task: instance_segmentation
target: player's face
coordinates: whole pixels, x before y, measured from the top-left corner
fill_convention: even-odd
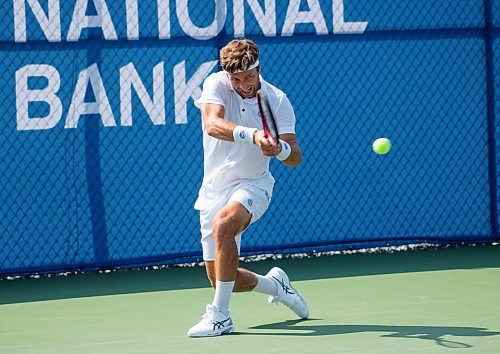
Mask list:
[[[256,91],[260,88],[259,67],[246,71],[238,73],[229,73],[230,80],[232,85],[236,91],[241,97],[246,98],[251,98],[256,96]]]

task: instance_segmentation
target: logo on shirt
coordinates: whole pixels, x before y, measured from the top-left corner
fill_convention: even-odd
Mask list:
[[[247,136],[246,137],[246,132],[242,131],[238,133],[240,134],[239,135],[242,140],[245,140]]]
[[[252,199],[248,199],[247,202],[249,206],[252,206],[253,202],[253,200]]]

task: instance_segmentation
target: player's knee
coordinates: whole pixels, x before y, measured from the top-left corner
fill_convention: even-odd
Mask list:
[[[234,225],[228,220],[223,218],[217,218],[213,220],[213,235],[215,242],[223,242],[229,240],[234,239],[236,233],[236,229]]]

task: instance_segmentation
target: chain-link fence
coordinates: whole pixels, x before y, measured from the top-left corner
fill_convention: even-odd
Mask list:
[[[254,38],[261,50],[262,77],[286,91],[296,111],[298,139],[305,157],[299,169],[289,169],[272,160],[271,169],[277,181],[272,204],[265,217],[246,232],[242,246],[245,254],[319,250],[418,242],[474,242],[498,240],[498,192],[499,140],[495,125],[500,99],[499,1],[480,0],[382,0],[283,0],[123,0],[14,0],[0,3],[1,121],[2,204],[0,214],[0,274],[9,274],[188,261],[200,258],[198,214],[193,208],[202,177],[201,120],[192,100],[200,95],[202,80],[218,69],[218,49],[234,37]],[[382,135],[393,140],[393,151],[380,157],[371,152],[371,142]]]

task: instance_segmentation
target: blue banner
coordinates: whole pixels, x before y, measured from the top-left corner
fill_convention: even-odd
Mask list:
[[[124,0],[120,1],[100,0],[75,0],[71,1],[49,0],[14,0],[0,3],[0,11],[4,15],[0,21],[0,40],[21,42],[32,41],[71,42],[89,39],[89,28],[98,28],[100,38],[111,41],[122,39],[135,40],[149,38],[168,40],[181,37],[204,39],[213,38],[220,34],[236,36],[263,35],[273,37],[287,37],[301,33],[311,33],[319,35],[388,30],[479,28],[484,25],[484,9],[482,0],[448,0],[432,1],[404,0],[382,1],[360,0],[324,0],[304,1],[294,0],[280,1],[258,0]],[[494,11],[498,13],[498,4],[494,3]]]
[[[297,137],[303,151],[303,163],[295,170],[272,160],[271,169],[277,181],[271,206],[263,218],[246,232],[242,244],[244,253],[306,251],[418,242],[488,242],[498,239],[500,142],[496,121],[500,105],[499,28],[485,29],[485,15],[491,7],[493,26],[498,26],[499,2],[470,1],[444,0],[439,1],[299,0],[278,1],[262,0],[125,0],[121,1],[89,0],[18,0],[0,3],[0,54],[2,69],[0,76],[1,123],[2,203],[0,210],[0,274],[6,274],[198,260],[201,255],[198,215],[193,206],[203,175],[200,111],[192,104],[201,93],[202,80],[219,69],[218,50],[233,37],[248,36],[256,41],[261,51],[262,76],[285,92],[293,104],[297,118]],[[371,142],[385,135],[394,143],[390,154],[380,156],[372,153]]]

